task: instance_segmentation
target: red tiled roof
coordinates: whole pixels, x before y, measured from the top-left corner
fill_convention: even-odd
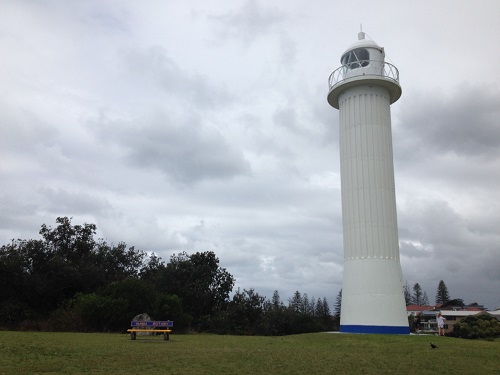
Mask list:
[[[406,305],[406,310],[409,311],[416,311],[433,310],[434,308],[434,306],[426,305],[408,305],[407,307]]]

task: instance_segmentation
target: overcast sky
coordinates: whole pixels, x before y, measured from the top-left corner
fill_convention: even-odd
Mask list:
[[[295,290],[333,302],[342,285],[343,257],[339,162],[339,113],[326,102],[329,74],[340,65],[340,54],[356,40],[360,28],[386,50],[387,60],[399,69],[403,96],[391,106],[399,234],[403,275],[411,287],[418,281],[433,304],[439,280],[444,280],[452,297],[494,308],[500,305],[500,22],[500,0],[383,1],[162,1],[51,1],[0,1],[0,246],[14,239],[38,239],[41,224],[53,226],[58,215],[72,217],[73,224],[95,223],[100,237],[111,243],[123,242],[167,259],[175,252],[214,251],[241,289],[252,288],[269,299],[276,288],[285,302]]]

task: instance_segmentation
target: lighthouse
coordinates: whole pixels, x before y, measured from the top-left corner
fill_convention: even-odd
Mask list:
[[[403,290],[403,280],[400,262],[394,176],[390,105],[400,98],[402,91],[399,82],[399,73],[396,67],[386,62],[384,48],[365,38],[365,33],[360,32],[357,40],[341,56],[341,66],[329,76],[328,104],[339,110],[342,214],[343,222],[344,266],[340,328],[341,332],[370,333],[408,334],[409,330]]]

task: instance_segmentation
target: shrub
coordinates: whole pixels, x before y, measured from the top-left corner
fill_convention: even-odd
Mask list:
[[[122,298],[115,298],[108,296],[104,296],[93,293],[88,294],[77,294],[74,301],[73,310],[76,316],[84,322],[85,329],[91,331],[110,331],[123,329],[123,327],[127,327],[131,319],[126,313],[128,301]]]
[[[484,314],[469,316],[454,324],[453,336],[469,339],[486,339],[500,336],[500,321],[490,315]]]

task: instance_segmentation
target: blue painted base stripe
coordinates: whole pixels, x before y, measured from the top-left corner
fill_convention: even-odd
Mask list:
[[[356,325],[340,325],[340,332],[351,333],[379,334],[409,334],[410,332],[409,326],[378,326]]]

